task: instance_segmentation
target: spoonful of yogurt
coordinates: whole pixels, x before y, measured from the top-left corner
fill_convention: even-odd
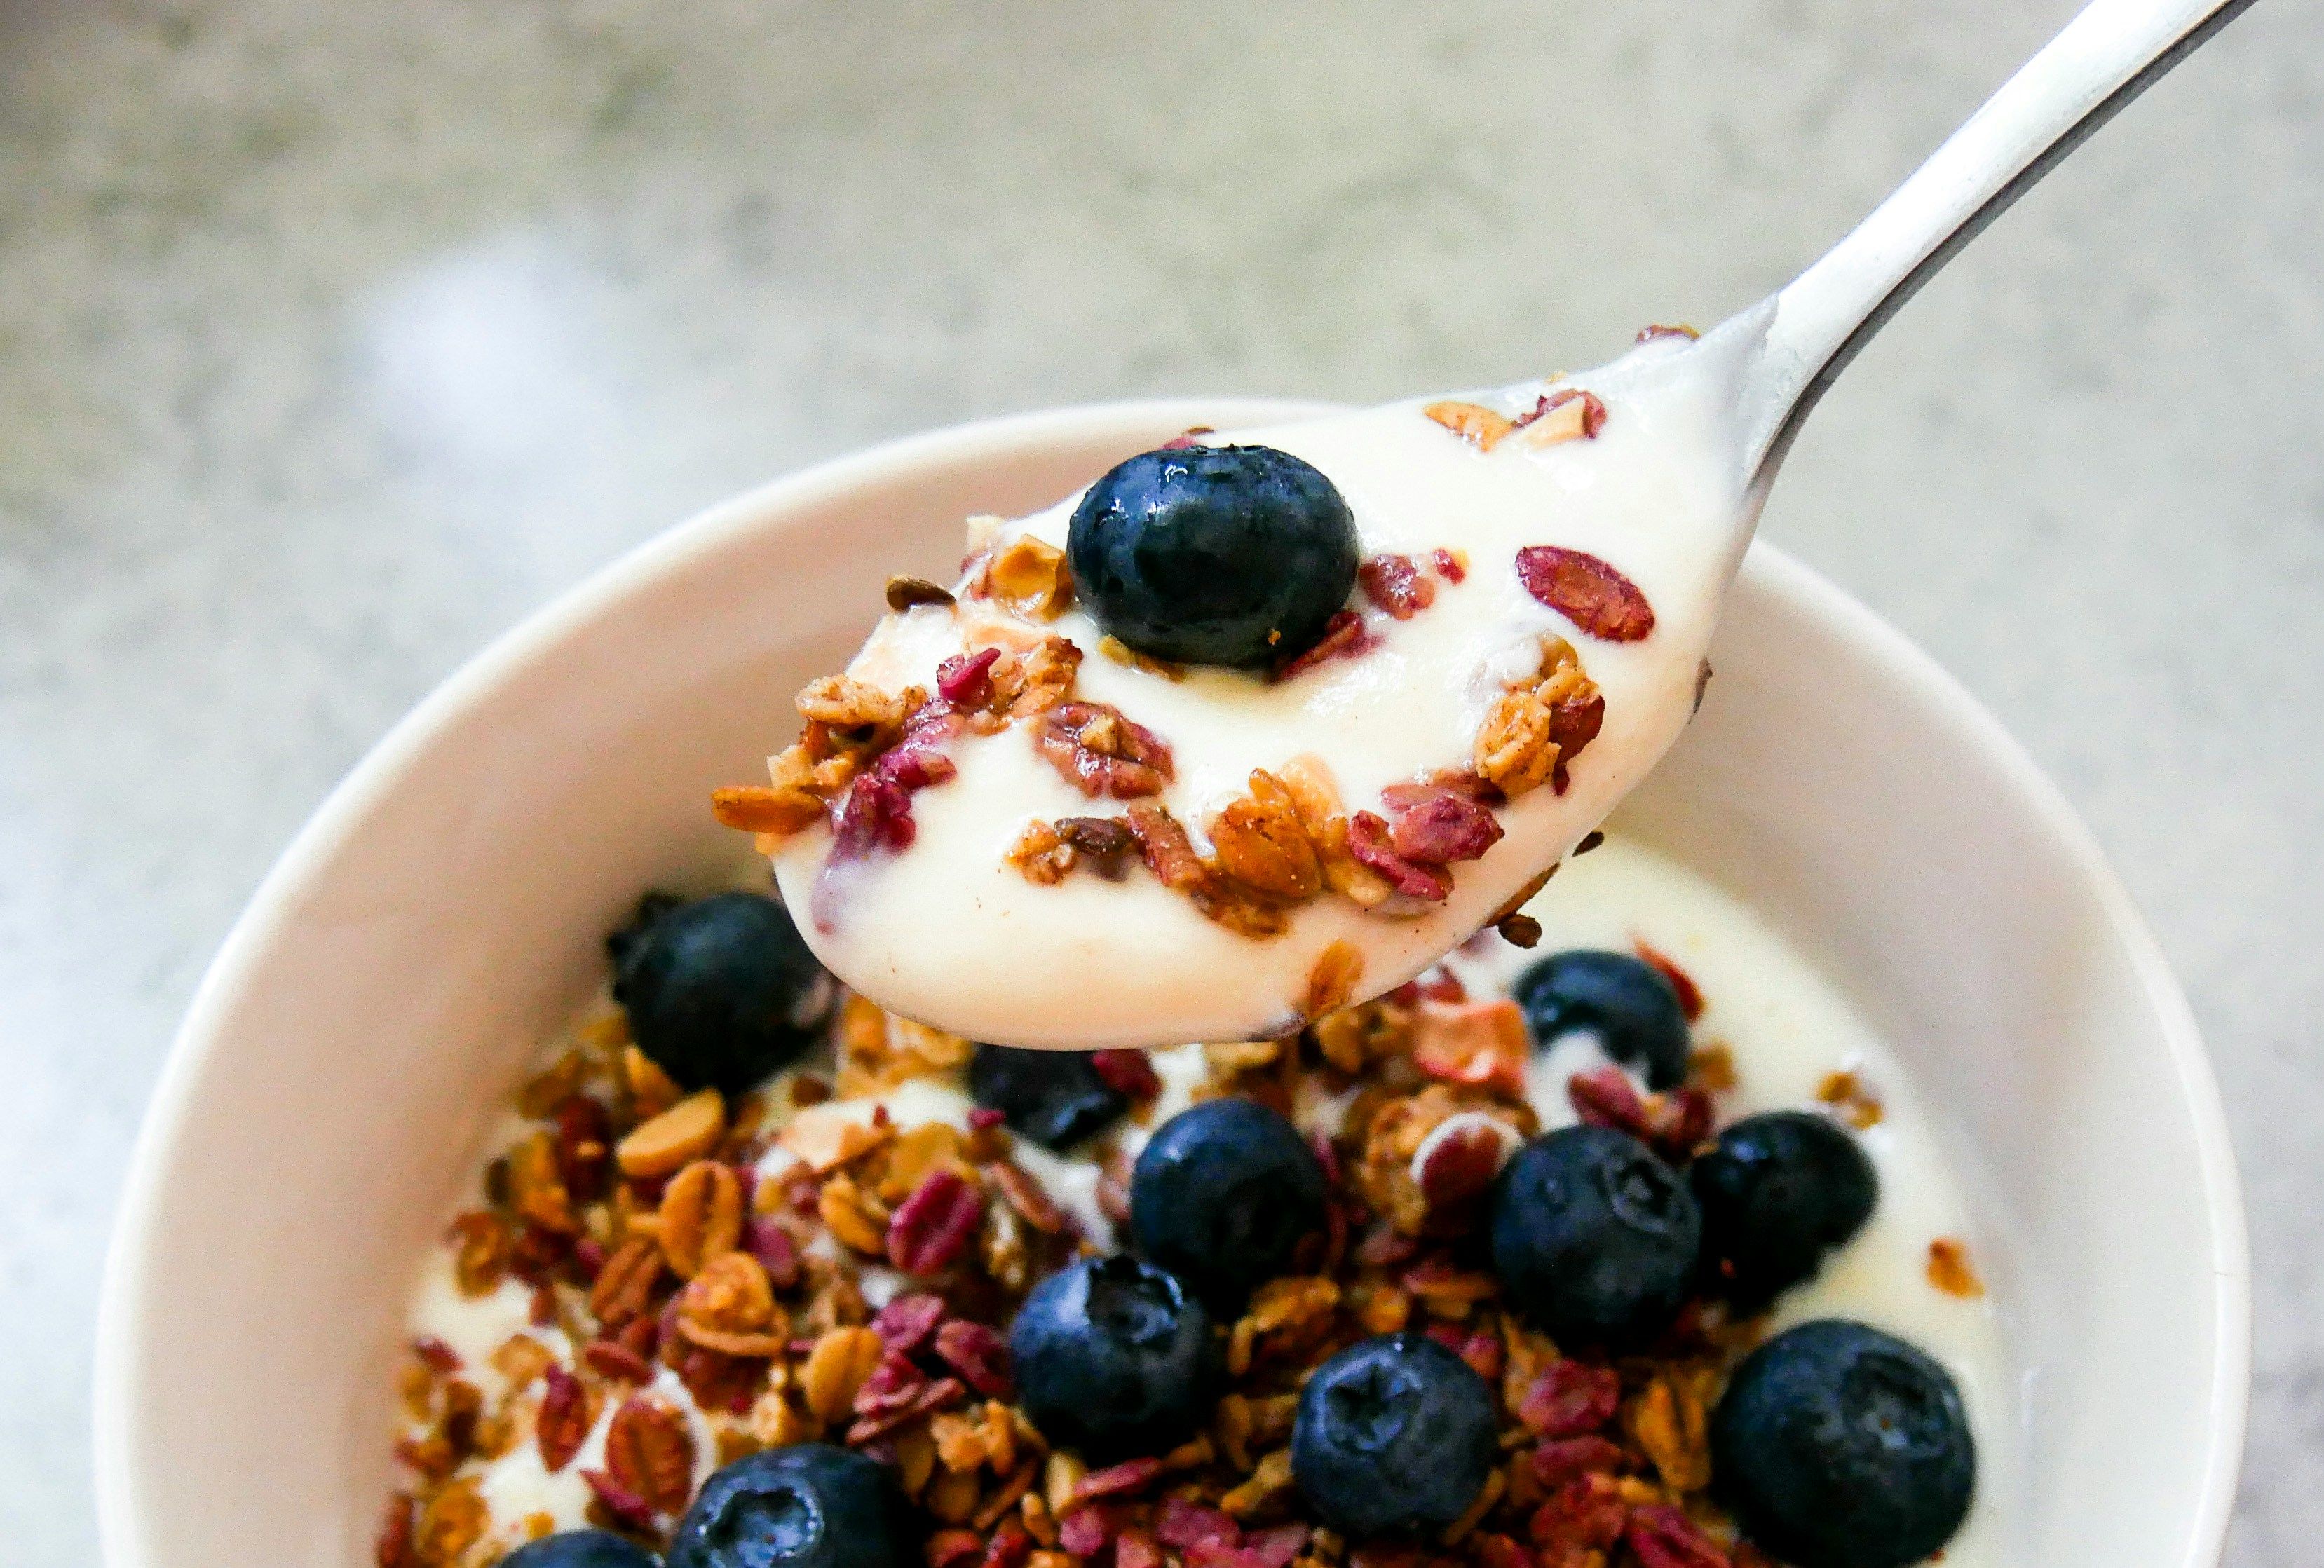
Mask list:
[[[770,761],[770,784],[718,792],[720,819],[757,833],[807,943],[839,978],[891,1010],[983,1042],[1085,1049],[1269,1037],[1408,980],[1486,927],[1523,946],[1534,934],[1519,906],[1664,755],[1702,700],[1710,637],[1775,469],[1807,410],[1871,333],[1949,256],[2115,109],[2248,4],[2248,0],[2097,0],[1855,232],[1783,291],[1706,334],[1650,327],[1629,353],[1596,371],[1228,434],[1198,430],[1120,464],[1057,505],[1022,520],[972,519],[966,565],[954,583],[891,580],[888,611],[848,669],[801,691],[802,738]]]

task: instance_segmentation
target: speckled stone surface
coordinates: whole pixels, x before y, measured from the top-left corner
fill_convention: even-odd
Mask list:
[[[884,436],[1010,409],[1145,392],[1223,390],[1365,398],[1498,381],[1608,356],[1646,319],[1713,319],[1770,288],[1840,233],[2065,16],[2066,0],[1674,0],[1513,5],[636,4],[574,0],[90,5],[0,0],[0,1557],[28,1564],[94,1561],[85,1410],[96,1277],[122,1162],[178,1014],[241,901],[321,794],[399,714],[489,636],[628,545],[732,490]],[[1868,354],[1808,428],[1766,528],[1928,645],[2022,736],[2095,825],[2184,975],[2218,1061],[2252,1196],[2260,1319],[2253,1453],[2232,1559],[2243,1568],[2306,1568],[2324,1524],[2324,11],[2266,0],[1982,238]]]

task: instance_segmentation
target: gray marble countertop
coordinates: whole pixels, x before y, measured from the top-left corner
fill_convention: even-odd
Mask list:
[[[0,0],[0,1538],[12,1563],[93,1562],[86,1388],[96,1279],[122,1162],[178,1014],[240,903],[320,796],[392,720],[485,639],[614,554],[702,504],[769,475],[896,433],[1038,404],[1153,392],[1244,391],[1362,398],[1506,380],[1608,355],[1646,319],[1713,319],[1781,281],[1862,213],[2070,10],[2070,0],[1643,0],[1460,5],[718,3]],[[2265,0],[1982,238],[1875,345],[1807,429],[1766,529],[1924,642],[2024,739],[2089,818],[2159,929],[2214,1046],[2251,1196],[2259,1316],[2253,1443],[2233,1562],[2307,1568],[2324,1527],[2324,1066],[2314,1035],[2324,1009],[2324,10]]]

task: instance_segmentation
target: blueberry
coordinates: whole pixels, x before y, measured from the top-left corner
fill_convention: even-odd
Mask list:
[[[1494,1396],[1481,1377],[1457,1355],[1424,1333],[1409,1331],[1364,1341],[1331,1358],[1306,1380],[1298,1400],[1292,1440],[1293,1478],[1306,1501],[1334,1530],[1359,1539],[1419,1529],[1434,1534],[1466,1513],[1499,1457]]]
[[[659,1568],[660,1561],[655,1554],[625,1537],[605,1530],[583,1528],[565,1531],[530,1541],[502,1559],[503,1568]]]
[[[1360,559],[1350,507],[1328,478],[1299,457],[1266,447],[1199,447],[1143,453],[1111,469],[1084,493],[1071,520],[1067,552],[1076,590],[1104,631],[1139,652],[1178,662],[1255,669],[1279,663],[1311,647],[1351,596]]]
[[[1570,1126],[1531,1141],[1511,1160],[1493,1194],[1489,1227],[1492,1258],[1505,1288],[1520,1310],[1554,1338],[1582,1342],[1637,1342],[1666,1326],[1688,1295],[1696,1266],[1700,1231],[1699,1210],[1683,1179],[1637,1139],[1610,1128]]]
[[[1130,1185],[1130,1224],[1137,1244],[1146,1256],[1185,1278],[1213,1305],[1232,1308],[1257,1285],[1288,1271],[1298,1241],[1324,1224],[1328,1184],[1314,1152],[1284,1116],[1252,1101],[1228,1097],[1204,1102],[1172,1118],[1156,1132],[1137,1158]]]
[[[1081,1259],[1041,1282],[1025,1300],[1010,1329],[1010,1346],[1019,1403],[1047,1438],[1098,1461],[1166,1451],[1191,1434],[1210,1411],[1213,1367],[1209,1314],[1180,1280],[1164,1270],[1125,1254]]]
[[[1563,1035],[1585,1030],[1596,1034],[1609,1057],[1643,1073],[1650,1088],[1659,1091],[1676,1087],[1685,1077],[1690,1052],[1689,1026],[1676,992],[1664,974],[1637,957],[1611,951],[1580,949],[1555,954],[1527,967],[1512,988],[1537,1048],[1545,1048]]]
[[[654,894],[641,903],[634,924],[607,939],[615,967],[613,995],[626,1008],[633,1037],[641,1051],[687,1090],[714,1087],[731,1094],[751,1089],[797,1058],[820,1038],[836,1001],[836,985],[813,957],[783,907],[763,895],[733,891],[687,903]]]
[[[1720,1135],[1715,1148],[1697,1158],[1689,1175],[1702,1217],[1704,1282],[1744,1306],[1757,1309],[1784,1290],[1814,1277],[1827,1252],[1849,1241],[1872,1214],[1878,1193],[1875,1167],[1854,1138],[1827,1117],[1784,1110],[1738,1121]]]
[[[1711,1422],[1715,1492],[1755,1544],[1798,1568],[1895,1568],[1926,1559],[1952,1536],[1971,1501],[1976,1469],[1974,1444],[1954,1381],[1918,1348],[1852,1321],[1821,1320],[1793,1327],[1757,1348],[1737,1370]]]
[[[920,1554],[905,1530],[908,1506],[890,1469],[860,1453],[828,1443],[803,1443],[767,1450],[735,1461],[713,1473],[677,1527],[668,1554],[669,1568],[917,1568]]]
[[[1091,1137],[1123,1116],[1129,1101],[1096,1073],[1088,1052],[1042,1050],[980,1044],[968,1069],[968,1087],[978,1105],[1000,1111],[1013,1131],[1053,1149],[1063,1150]]]

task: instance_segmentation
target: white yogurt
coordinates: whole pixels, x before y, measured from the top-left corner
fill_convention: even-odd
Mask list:
[[[1157,798],[1194,835],[1261,770],[1320,759],[1348,810],[1378,810],[1381,789],[1471,763],[1476,733],[1512,672],[1535,669],[1545,634],[1566,638],[1605,699],[1602,730],[1572,762],[1569,789],[1534,789],[1497,812],[1507,835],[1480,860],[1457,865],[1450,899],[1398,918],[1327,895],[1296,910],[1288,934],[1261,941],[1226,930],[1140,871],[1116,883],[1078,873],[1052,887],[1030,884],[1004,858],[1029,819],[1120,812],[1120,804],[1085,798],[1040,756],[1025,724],[951,743],[957,777],[914,795],[915,844],[835,871],[817,901],[833,835],[816,825],[775,854],[778,879],[817,955],[845,982],[890,1010],[973,1038],[1031,1046],[1102,1047],[1261,1038],[1296,1026],[1318,956],[1336,940],[1361,955],[1359,998],[1406,981],[1469,936],[1600,820],[1658,760],[1692,715],[1702,656],[1756,515],[1732,411],[1737,377],[1759,346],[1759,324],[1745,319],[1699,343],[1661,337],[1594,373],[1475,395],[1473,401],[1515,416],[1554,390],[1588,389],[1607,411],[1598,437],[1536,446],[1522,430],[1480,451],[1424,414],[1424,400],[1207,439],[1279,447],[1330,476],[1352,509],[1362,556],[1462,551],[1467,576],[1408,620],[1370,619],[1383,645],[1277,684],[1222,669],[1188,669],[1179,680],[1101,656],[1101,629],[1080,605],[1044,628],[1084,650],[1075,697],[1114,706],[1170,743],[1176,776]],[[1588,552],[1626,575],[1652,606],[1653,630],[1635,641],[1591,638],[1532,596],[1517,576],[1517,551],[1540,544]],[[964,612],[926,606],[884,618],[848,673],[888,691],[934,687],[937,665],[965,649]],[[1010,527],[1062,549],[1076,496]]]

